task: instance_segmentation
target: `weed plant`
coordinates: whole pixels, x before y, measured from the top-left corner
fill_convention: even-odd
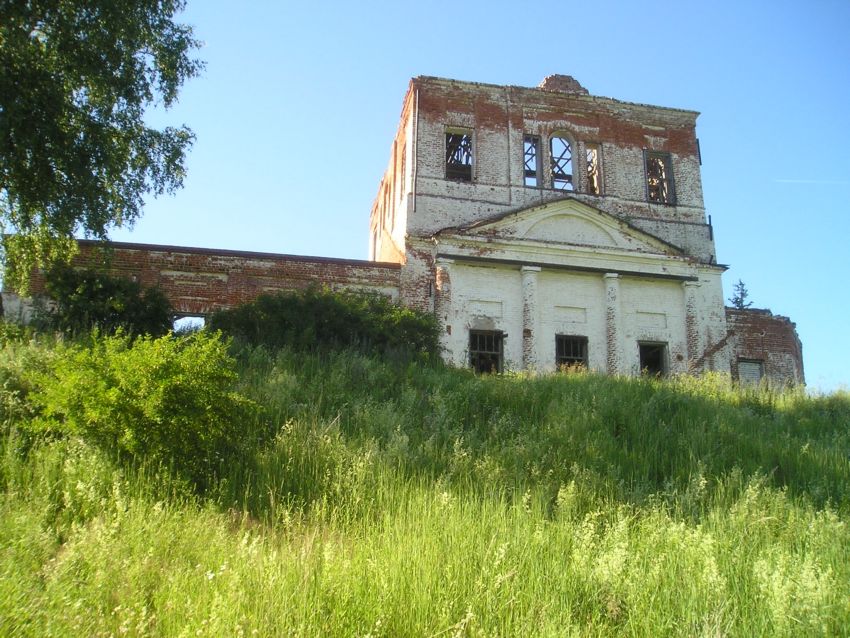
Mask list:
[[[238,436],[251,445],[252,457],[231,463],[202,497],[162,460],[115,455],[76,436],[36,441],[21,453],[18,423],[28,418],[27,388],[13,388],[16,365],[56,355],[49,347],[18,345],[0,355],[0,374],[5,374],[0,541],[0,634],[14,636],[784,636],[845,636],[850,625],[850,439],[850,395],[812,396],[798,390],[738,389],[721,376],[666,380],[608,378],[590,374],[484,376],[405,359],[383,360],[358,354],[244,348],[236,352],[237,392],[262,406],[264,415],[238,423]]]

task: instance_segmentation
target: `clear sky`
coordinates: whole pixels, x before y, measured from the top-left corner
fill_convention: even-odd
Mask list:
[[[731,265],[723,280],[727,299],[739,278],[745,282],[755,305],[795,320],[804,348],[805,370],[809,386],[826,392],[850,383],[850,0],[718,0],[695,3],[686,0],[551,2],[433,0],[429,2],[323,2],[190,0],[181,20],[194,26],[208,67],[185,87],[177,107],[151,118],[156,125],[187,123],[197,135],[182,192],[151,201],[134,229],[113,231],[114,240],[367,259],[369,211],[386,164],[408,82],[412,76],[428,75],[499,84],[534,86],[554,72],[573,76],[593,94],[629,101],[697,110],[706,208],[713,220],[719,262]]]

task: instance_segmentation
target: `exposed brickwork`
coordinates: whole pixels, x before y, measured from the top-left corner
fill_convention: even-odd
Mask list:
[[[570,196],[623,219],[685,250],[686,254],[699,261],[712,264],[715,258],[713,238],[707,226],[701,186],[699,151],[695,131],[696,112],[621,102],[610,98],[590,96],[569,76],[552,76],[544,81],[547,89],[491,85],[426,77],[414,78],[404,104],[413,106],[415,168],[407,166],[414,184],[407,233],[425,237],[447,226],[460,226],[503,213]],[[676,197],[675,205],[647,202],[643,150],[670,152]],[[467,129],[473,136],[473,174],[470,183],[445,178],[445,132],[450,129]],[[553,189],[549,141],[554,135],[568,138],[572,144],[574,192]],[[540,175],[537,187],[525,187],[523,168],[523,140],[526,134],[540,136]],[[589,144],[599,148],[602,190],[599,195],[590,194],[584,161]]]
[[[607,372],[611,374],[618,374],[620,366],[620,317],[621,313],[620,304],[620,280],[618,275],[612,274],[605,274],[606,293],[606,330]]]
[[[382,292],[412,308],[438,315],[446,361],[461,366],[469,365],[470,330],[501,332],[505,369],[555,370],[557,335],[581,338],[587,346],[588,367],[613,374],[640,374],[640,343],[662,346],[665,370],[675,374],[713,370],[738,375],[738,360],[763,361],[765,376],[778,383],[803,382],[802,351],[793,323],[768,311],[725,310],[721,279],[725,267],[716,265],[713,229],[706,222],[694,111],[635,104],[591,95],[571,76],[553,75],[536,88],[500,86],[427,77],[413,78],[405,97],[388,164],[370,212],[369,241],[371,262],[136,244],[113,244],[107,265],[114,272],[163,288],[181,314],[201,315],[250,300],[264,292],[302,288],[313,283]],[[446,178],[446,136],[468,135],[472,149],[471,180]],[[572,191],[553,189],[552,139],[568,139],[572,152]],[[539,138],[536,184],[525,186],[524,136]],[[653,186],[666,183],[675,196],[669,203],[650,202],[645,153],[652,153]],[[82,242],[77,264],[105,265],[107,259],[93,242]],[[36,277],[33,290],[40,291],[44,283]]]
[[[538,362],[536,353],[539,336],[538,323],[541,315],[538,305],[538,275],[542,269],[536,266],[523,266],[520,270],[521,274],[522,296],[522,360],[524,368],[530,370],[538,369]]]
[[[700,337],[700,323],[698,317],[699,308],[696,299],[696,289],[698,286],[697,282],[683,282],[685,298],[685,320],[687,355],[689,368],[696,370],[696,362],[703,353],[703,349]]]
[[[796,326],[789,318],[772,314],[769,310],[726,308],[727,324],[729,328],[731,349],[731,367],[733,378],[738,378],[738,361],[744,359],[763,362],[765,377],[776,383],[804,383],[804,374],[802,352],[802,345],[796,331]]]
[[[106,267],[111,273],[132,278],[147,286],[160,286],[179,314],[203,315],[252,300],[262,293],[301,289],[313,284],[326,285],[335,289],[360,289],[379,292],[397,299],[400,265],[353,260],[167,246],[110,242],[107,252],[99,242],[81,241],[79,254],[73,263],[78,266]],[[43,277],[37,274],[32,281],[33,292],[37,294],[44,291]]]
[[[572,77],[567,75],[559,75],[557,74],[548,76],[540,83],[538,88],[545,90],[562,92],[567,93],[578,93],[587,95],[588,91],[576,80]]]

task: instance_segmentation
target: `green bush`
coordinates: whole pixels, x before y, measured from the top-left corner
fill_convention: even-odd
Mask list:
[[[35,390],[28,394],[41,415],[30,426],[37,430],[78,436],[100,448],[124,457],[164,462],[201,489],[205,488],[225,462],[238,462],[247,445],[245,431],[256,415],[256,405],[232,390],[237,378],[233,360],[227,353],[228,343],[215,334],[207,332],[180,338],[166,337],[161,338],[141,337],[132,342],[127,336],[93,337],[88,345],[57,346],[57,353],[48,371],[35,372]]]
[[[286,346],[300,350],[354,348],[376,353],[403,352],[429,357],[438,353],[438,324],[432,315],[417,312],[394,303],[382,295],[344,291],[336,292],[312,286],[304,291],[296,291],[260,296],[255,301],[212,315],[209,324],[211,329],[220,330],[248,344],[276,349]]]
[[[104,334],[113,334],[120,329],[129,334],[136,335],[147,334],[155,336],[165,335],[172,327],[173,309],[161,289],[142,286],[136,281],[89,269],[75,269],[65,265],[53,267],[46,275],[46,289],[51,308],[43,313],[37,322],[41,328],[58,331],[70,335],[88,334],[93,328]]]
[[[31,338],[31,329],[0,321],[0,430],[6,439],[6,449],[13,449],[24,455],[31,447],[35,438],[29,422],[39,413],[30,398],[31,393],[39,391],[34,378],[50,369],[54,354],[48,339],[36,340]]]

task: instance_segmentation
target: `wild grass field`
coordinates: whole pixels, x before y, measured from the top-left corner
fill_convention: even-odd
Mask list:
[[[588,373],[483,376],[399,357],[379,359],[349,351],[323,354],[241,347],[217,363],[201,358],[168,368],[169,347],[152,346],[150,370],[131,358],[107,368],[97,367],[118,354],[80,354],[98,347],[9,340],[0,354],[2,437],[0,445],[0,636],[842,636],[850,633],[850,395],[808,396],[801,390],[737,389],[721,376],[665,380],[608,378]],[[216,387],[247,408],[221,431],[232,451],[172,433],[192,428],[168,415],[189,405],[203,419],[224,415],[216,393],[193,382],[212,366],[220,372]],[[154,406],[128,403],[132,388],[142,388],[164,370],[181,381]],[[203,463],[169,462],[168,449],[208,451]],[[98,436],[114,424],[125,448],[114,449]],[[124,415],[147,420],[141,435]]]

